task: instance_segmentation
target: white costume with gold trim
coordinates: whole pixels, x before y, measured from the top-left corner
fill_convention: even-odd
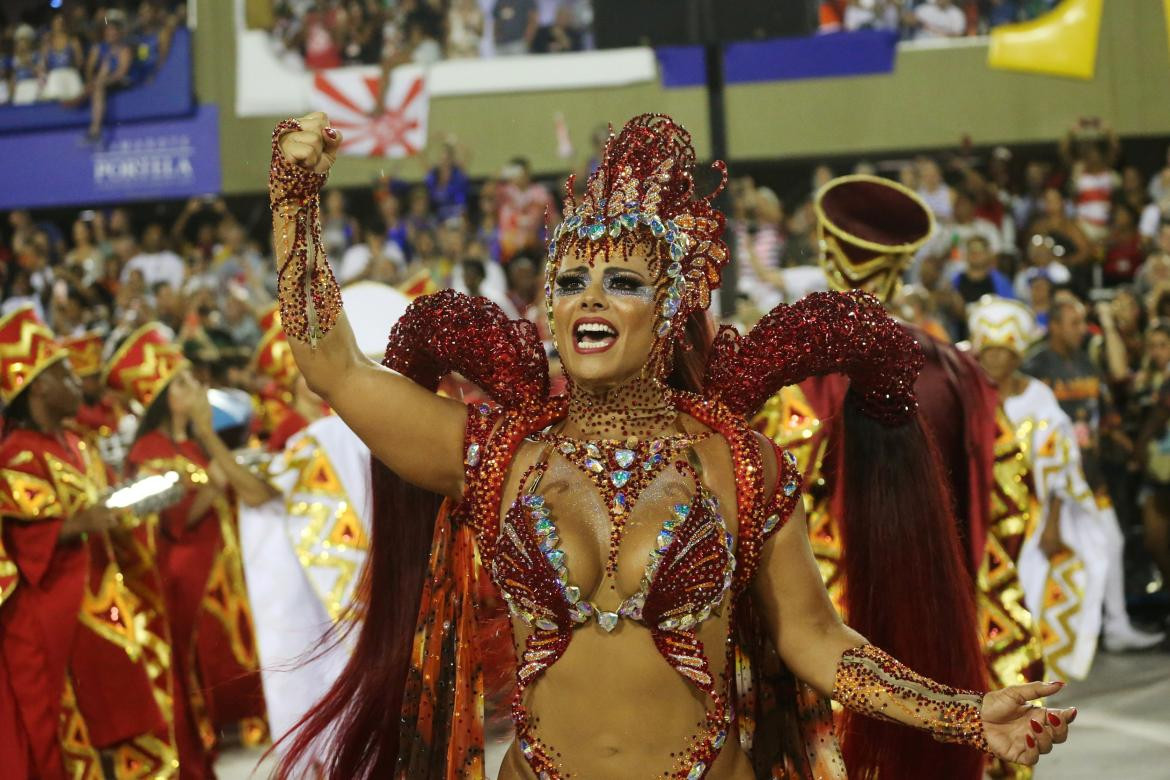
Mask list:
[[[329,416],[316,421],[290,439],[283,452],[270,464],[268,478],[282,496],[256,508],[241,507],[240,529],[250,597],[252,601],[260,663],[272,734],[279,739],[327,692],[348,661],[350,650],[347,641],[322,644],[323,637],[345,616],[367,555],[372,506],[369,448],[336,416]],[[389,331],[408,306],[410,299],[394,288],[374,282],[357,282],[342,289],[343,304],[360,350],[375,361],[381,358]]]
[[[273,736],[282,737],[328,690],[348,661],[349,647],[345,641],[324,645],[321,640],[346,615],[368,547],[371,499],[369,450],[338,416],[328,416],[314,422],[294,437],[269,467],[268,479],[282,494],[258,508],[241,507],[240,532],[249,593],[252,604],[264,689]]]
[[[1048,387],[1032,378],[1023,393],[1004,400],[1004,408],[1032,465],[1041,507],[1032,531],[1022,548],[1017,568],[1029,610],[1037,616],[1045,660],[1058,676],[1084,678],[1091,666],[1101,628],[1108,558],[1107,551],[1113,544],[1108,530],[1117,523],[1099,507],[1085,478],[1071,422]],[[1061,538],[1068,550],[1049,560],[1038,546],[1053,498],[1061,500],[1060,519]]]

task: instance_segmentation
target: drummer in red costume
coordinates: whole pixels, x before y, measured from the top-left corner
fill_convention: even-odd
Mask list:
[[[165,638],[155,633],[150,594],[134,588],[151,580],[140,571],[123,573],[116,550],[132,548],[128,521],[100,503],[108,487],[106,470],[94,451],[63,425],[81,406],[81,389],[63,350],[27,306],[0,319],[0,397],[4,404],[4,434],[0,449],[0,749],[4,777],[53,779],[103,777],[103,763],[118,778],[175,777],[178,765],[167,713],[167,672]]]
[[[212,777],[211,756],[224,734],[237,735],[247,745],[267,739],[265,712],[236,531],[236,497],[250,504],[262,503],[275,494],[271,488],[238,463],[213,429],[206,390],[195,381],[187,361],[156,325],[147,325],[134,332],[120,345],[105,368],[107,385],[136,399],[146,409],[127,460],[127,471],[134,476],[176,470],[188,486],[183,501],[160,513],[159,564],[166,584],[167,606],[174,646],[175,668],[185,693],[176,692],[176,732],[190,754],[201,756],[191,767],[185,761],[183,777]]]

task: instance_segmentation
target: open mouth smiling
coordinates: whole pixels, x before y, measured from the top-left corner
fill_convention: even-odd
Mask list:
[[[609,321],[599,318],[584,318],[576,322],[573,329],[573,345],[576,352],[584,354],[591,354],[605,351],[615,344],[619,335],[618,331]]]

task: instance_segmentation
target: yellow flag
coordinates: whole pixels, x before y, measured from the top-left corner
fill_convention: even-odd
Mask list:
[[[413,299],[423,295],[431,294],[439,290],[428,270],[422,269],[398,285],[398,290],[405,294],[408,298]]]
[[[1164,18],[1166,26],[1168,44],[1170,44],[1170,0],[1163,0],[1164,14]]]
[[[1046,14],[1031,21],[998,27],[992,31],[988,62],[992,68],[1084,79],[1092,79],[1094,75],[1102,11],[1104,0],[1066,0]],[[1169,9],[1170,0],[1163,0]]]

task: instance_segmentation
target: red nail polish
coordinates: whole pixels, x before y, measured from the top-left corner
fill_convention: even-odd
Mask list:
[[[1074,706],[1068,720],[1070,723],[1075,720],[1078,713],[1078,711]]]
[[[337,135],[337,131],[331,127],[327,127],[324,131],[326,135],[327,135],[332,139],[336,139]]]
[[[1061,721],[1059,717],[1052,713],[1048,713],[1047,716],[1049,721],[1052,725],[1057,727],[1061,725]]]
[[[1030,734],[1026,736],[1026,741],[1029,748],[1034,748],[1036,744],[1034,739]]]
[[[1034,732],[1039,733],[1043,731],[1042,725],[1036,720],[1032,719],[1030,722],[1031,727]]]

